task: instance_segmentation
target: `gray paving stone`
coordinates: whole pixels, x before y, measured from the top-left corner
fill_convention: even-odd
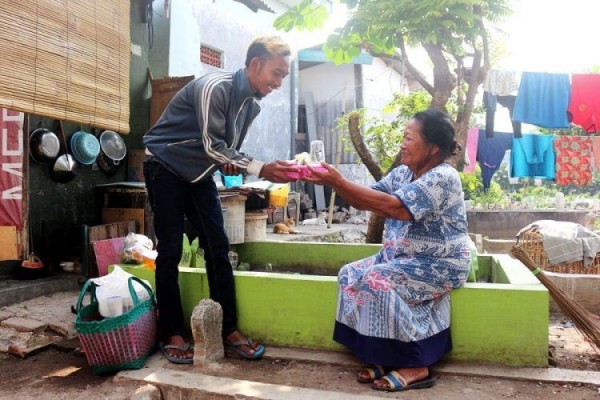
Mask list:
[[[46,323],[34,319],[15,317],[10,318],[0,322],[0,326],[12,328],[20,332],[34,332],[34,333],[43,331],[47,327]]]

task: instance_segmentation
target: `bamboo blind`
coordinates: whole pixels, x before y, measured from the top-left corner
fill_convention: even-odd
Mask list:
[[[124,133],[129,133],[129,74],[130,52],[129,12],[130,0],[30,0],[26,1],[0,0],[0,93],[0,107],[26,112],[55,119],[65,120]]]

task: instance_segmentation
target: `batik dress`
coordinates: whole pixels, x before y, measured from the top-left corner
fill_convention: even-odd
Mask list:
[[[372,187],[377,190],[397,196],[412,214],[414,221],[386,220],[383,247],[376,255],[345,265],[338,274],[338,301],[334,340],[348,347],[365,363],[390,367],[421,367],[433,365],[451,350],[450,329],[450,291],[461,286],[467,279],[471,263],[462,188],[457,170],[444,162],[413,181],[413,173],[405,166],[399,166]]]

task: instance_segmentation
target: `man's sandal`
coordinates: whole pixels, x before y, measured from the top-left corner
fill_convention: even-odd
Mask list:
[[[263,345],[259,345],[257,349],[254,349],[254,342],[249,338],[246,340],[241,340],[233,342],[228,343],[224,343],[224,352],[227,357],[247,359],[248,360],[255,360],[260,358],[264,355],[265,351],[265,347]],[[245,345],[254,350],[253,354],[248,353],[241,348]]]
[[[186,344],[180,346],[174,345],[165,345],[162,341],[159,345],[160,349],[163,354],[167,359],[169,361],[176,364],[193,364],[193,357],[186,357],[187,352],[193,349],[193,345],[189,343],[184,343]],[[175,350],[183,356],[178,356],[173,354],[169,354],[169,350]]]

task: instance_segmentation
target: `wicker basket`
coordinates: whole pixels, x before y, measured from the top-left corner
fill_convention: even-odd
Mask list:
[[[532,228],[521,233],[517,239],[517,246],[523,249],[539,268],[550,272],[578,274],[600,274],[600,253],[597,254],[593,261],[592,265],[584,266],[583,260],[563,263],[555,265],[549,265],[549,260],[543,246],[542,234]]]
[[[133,307],[126,312],[116,317],[104,318],[99,314],[99,304],[95,295],[95,287],[92,281],[88,280],[83,287],[80,293],[76,308],[77,312],[75,327],[80,341],[88,362],[95,374],[99,375],[127,369],[138,369],[143,367],[148,356],[154,351],[156,343],[157,320],[156,315],[156,300],[151,288],[137,277],[131,277],[128,282],[129,290],[133,300]],[[140,301],[133,287],[134,280],[143,285],[150,295],[149,299]],[[92,303],[82,307],[82,300],[89,291]]]

